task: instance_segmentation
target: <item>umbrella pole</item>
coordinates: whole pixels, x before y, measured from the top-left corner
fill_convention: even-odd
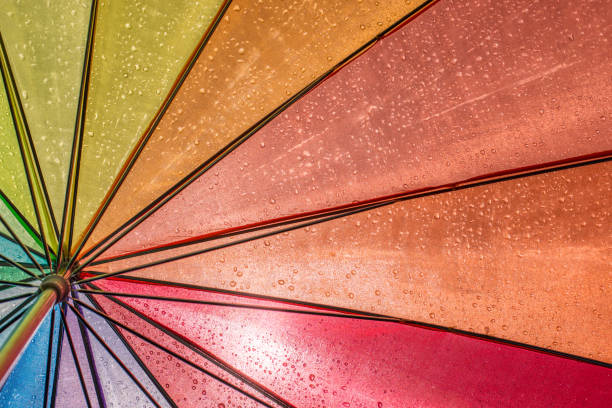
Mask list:
[[[39,293],[36,299],[24,316],[10,335],[0,350],[0,389],[2,388],[6,380],[36,332],[47,315],[52,309],[55,304],[62,300],[67,295],[69,288],[67,280],[59,275],[50,275],[45,278],[41,284]]]

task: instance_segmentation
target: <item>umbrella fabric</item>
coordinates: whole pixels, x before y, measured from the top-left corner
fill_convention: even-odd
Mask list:
[[[258,2],[235,0],[231,4],[177,95],[144,147],[142,152],[117,193],[98,228],[89,241],[96,243],[183,178],[233,140],[244,138],[262,118],[276,111],[278,107],[290,102],[306,88],[326,77],[340,65],[348,61],[366,46],[373,44],[376,36],[408,18],[424,4],[424,0],[390,0],[383,3],[377,0],[367,0],[356,3],[336,0],[307,3],[296,1],[282,5],[276,1]],[[132,191],[139,191],[136,198]]]
[[[449,185],[478,177],[611,150],[609,135],[605,131],[606,101],[612,87],[609,80],[612,46],[605,40],[609,27],[607,5],[596,1],[578,9],[562,5],[526,2],[498,2],[486,8],[478,2],[440,3],[377,44],[373,48],[289,108],[194,183],[144,224],[138,237],[121,239],[115,252],[141,249],[242,225],[427,188]],[[209,110],[192,108],[190,117],[181,103],[182,115],[171,128],[162,127],[164,148],[154,149],[151,143],[138,164],[157,163],[141,174],[135,166],[125,183],[125,200],[119,192],[108,212],[109,224],[118,225],[127,217],[124,200],[139,201],[142,191],[158,187],[167,170],[156,165],[164,160],[174,169],[173,156],[184,158],[196,154],[185,133],[199,138],[203,129],[196,125]],[[187,217],[178,216],[173,223],[159,222],[162,216],[191,212],[191,202],[207,210]],[[568,31],[576,19],[591,21],[578,36],[558,33]],[[98,228],[111,233],[103,218]],[[138,184],[129,184],[140,173]],[[161,157],[147,157],[148,151]],[[188,89],[200,89],[195,83]],[[156,183],[147,182],[154,175]],[[175,104],[182,101],[180,92]]]
[[[50,326],[52,317],[50,314],[44,321],[4,385],[0,394],[0,404],[7,407],[12,406],[44,406],[48,403],[47,399],[54,380],[55,365],[57,360],[55,343],[49,347],[50,330],[53,330],[52,335],[57,340],[59,333],[59,325]],[[49,350],[51,350],[51,364],[48,368],[46,363]]]
[[[6,237],[14,243],[18,243],[20,242],[27,247],[29,251],[33,251],[37,248],[40,248],[40,242],[31,224],[28,223],[24,216],[19,213],[10,201],[2,199],[0,202],[0,234],[4,237]]]
[[[136,316],[137,312],[218,357],[279,394],[297,406],[375,406],[384,402],[384,406],[400,406],[408,400],[428,406],[464,406],[479,400],[486,404],[509,405],[517,404],[554,405],[583,400],[593,381],[609,384],[608,369],[562,359],[550,359],[545,355],[489,342],[478,341],[462,336],[389,322],[352,318],[348,315],[339,316],[322,316],[197,304],[173,304],[171,313],[167,301],[147,299],[115,298],[117,303],[124,303],[135,310],[132,314],[103,296],[95,295],[104,310],[126,324],[167,343],[171,339],[158,329],[154,335],[152,327]],[[235,302],[266,307],[283,306],[277,302],[245,299],[198,290],[177,288],[171,292],[178,298],[209,302]],[[107,291],[162,296],[168,294],[168,287],[134,283],[106,281],[99,286]],[[153,372],[175,366],[158,354],[157,360],[145,360]],[[512,372],[529,372],[529,377],[508,379]],[[179,396],[186,389],[177,383],[175,391]],[[139,352],[146,356],[147,348]],[[292,306],[292,310],[306,310]]]
[[[54,214],[61,217],[64,205],[64,197],[80,88],[81,74],[87,38],[88,23],[91,5],[86,1],[41,2],[37,1],[5,1],[0,16],[0,25],[15,79],[19,87],[22,105],[27,116],[30,133],[37,150]],[[11,184],[17,188],[27,185],[24,178]],[[31,207],[31,200],[28,194],[23,200]],[[29,207],[22,207],[22,202],[15,202],[23,212]],[[6,168],[19,169],[18,164]],[[16,154],[15,159],[21,161],[20,155]],[[37,222],[31,217],[32,224]]]
[[[63,340],[65,345],[62,349],[61,366],[58,378],[56,405],[60,407],[86,406],[88,399],[92,406],[140,406],[147,404],[148,398],[144,392],[137,386],[98,339],[84,333],[79,327],[77,317],[73,314],[67,314],[67,324],[72,340],[75,353],[71,352],[66,330]],[[81,309],[83,315],[119,359],[148,391],[153,398],[159,401],[163,401],[164,397],[156,387],[153,379],[149,378],[112,328],[99,317]],[[81,374],[85,385],[86,395],[80,384],[79,375],[75,362],[75,354],[82,371]],[[87,369],[88,363],[96,369]],[[91,357],[91,364],[87,357],[88,353]]]
[[[1,407],[276,407],[605,406],[612,398],[611,309],[612,177],[609,100],[612,95],[610,33],[612,16],[605,0],[576,5],[566,1],[355,1],[95,1],[74,0],[61,2],[9,1],[0,13],[2,87],[0,102],[0,373],[25,333],[32,333],[0,382]],[[57,304],[40,302],[52,295]]]
[[[6,218],[4,207],[7,206],[7,202],[15,208],[19,208],[24,217],[32,223],[36,223],[32,203],[27,186],[28,185],[26,175],[21,157],[19,143],[15,131],[8,102],[8,96],[3,86],[0,90],[0,148],[2,152],[2,171],[0,174],[0,191],[2,202],[3,214]]]
[[[451,195],[441,194],[410,200],[215,250],[208,249],[227,242],[210,241],[90,266],[96,272],[113,273],[125,270],[132,276],[280,297],[379,313],[496,336],[610,362],[612,358],[606,338],[610,328],[604,317],[611,313],[606,286],[609,281],[609,235],[604,232],[610,220],[610,181],[612,166],[607,162],[460,190]],[[163,260],[199,251],[204,253],[169,262]]]
[[[85,181],[80,186],[81,199],[77,219],[89,218],[103,197],[132,148],[153,116],[220,7],[221,0],[195,2],[183,1],[179,4],[157,1],[142,4],[133,2],[101,2],[95,17],[95,47],[92,58],[86,109],[91,113],[85,127],[82,154],[81,179]],[[54,213],[61,217],[64,205],[64,199],[79,97],[80,85],[90,17],[91,1],[66,1],[43,4],[35,1],[21,2],[10,1],[0,20],[2,32],[13,67],[29,121],[31,134],[41,159],[41,168],[45,174]]]
[[[0,304],[0,327],[5,328],[0,335],[0,342],[4,343],[11,331],[24,307],[27,307],[30,303],[32,295],[34,291],[32,288],[16,287],[11,287],[3,286],[2,295],[3,300]],[[24,279],[22,275],[16,276],[13,270],[3,266],[0,270],[4,279],[11,280],[17,280]]]
[[[609,134],[600,132],[605,95],[609,94],[610,44],[599,39],[606,15],[603,3],[580,9],[560,8],[557,13],[548,13],[549,5],[534,6],[521,14],[522,23],[506,22],[502,31],[496,24],[500,15],[512,15],[515,1],[481,9],[470,3],[449,7],[443,1],[388,37],[287,110],[104,253],[102,257],[145,254],[91,267],[98,272],[113,272],[221,244],[217,241],[171,247],[258,225],[326,211],[357,201],[449,187],[478,177],[552,163],[611,149]],[[609,279],[608,236],[603,232],[609,221],[608,202],[609,164],[592,166],[457,192],[452,199],[443,196],[399,205],[311,227],[312,231],[297,231],[244,245],[134,272],[138,276],[286,297],[393,315],[489,334],[610,362],[605,332],[610,329],[599,320],[610,312],[605,289],[592,293],[575,284],[575,275],[590,286]],[[570,25],[578,13],[593,23],[577,39],[557,38],[557,30]],[[568,277],[563,283],[549,280],[560,272]],[[579,257],[585,250],[596,255],[592,259]],[[566,304],[564,297],[570,294],[578,303]],[[457,303],[455,315],[450,317],[450,302]],[[171,248],[151,254],[145,252],[165,246]],[[527,304],[512,312],[518,299]],[[479,49],[468,52],[468,44],[479,44]],[[463,75],[469,66],[481,71]],[[436,85],[441,91],[423,92]],[[564,118],[552,123],[546,118]],[[473,30],[475,26],[495,29]]]
[[[77,232],[82,230],[90,219],[132,150],[172,87],[221,5],[221,0],[210,0],[196,2],[185,0],[180,2],[155,1],[144,4],[133,2],[116,2],[102,3],[98,10],[87,108],[80,172],[81,182],[78,193],[79,204],[75,218],[75,228]]]

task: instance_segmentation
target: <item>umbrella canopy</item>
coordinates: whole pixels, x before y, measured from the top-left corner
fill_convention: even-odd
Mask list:
[[[0,149],[0,405],[10,407],[261,407],[604,406],[612,399],[612,213],[612,143],[609,106],[612,95],[612,11],[605,0],[577,5],[567,1],[326,1],[220,0],[176,1],[71,0],[52,2],[7,0],[0,12]]]

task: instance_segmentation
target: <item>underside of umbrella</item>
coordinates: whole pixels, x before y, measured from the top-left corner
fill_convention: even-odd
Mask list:
[[[612,399],[612,127],[612,10],[604,0],[576,4],[568,1],[334,0],[325,1],[225,0],[178,1],[70,0],[51,2],[5,0],[0,17],[0,407],[277,407],[607,406]]]

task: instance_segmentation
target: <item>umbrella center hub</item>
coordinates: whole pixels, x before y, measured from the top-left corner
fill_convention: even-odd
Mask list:
[[[63,301],[68,294],[70,286],[68,282],[64,277],[57,275],[49,275],[43,279],[40,286],[41,290],[50,289],[54,290],[57,295],[57,303]]]

